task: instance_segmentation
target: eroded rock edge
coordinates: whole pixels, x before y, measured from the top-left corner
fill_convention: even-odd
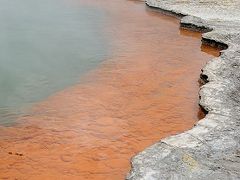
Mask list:
[[[191,12],[191,4],[189,5],[190,10],[186,10],[186,4],[176,6],[176,0],[161,1],[155,0],[147,0],[147,5],[164,11],[164,13],[172,14],[181,18],[181,27],[199,31],[208,32],[203,34],[202,42],[214,46],[218,46],[223,49],[220,56],[209,61],[203,69],[201,76],[204,80],[207,83],[201,87],[199,92],[200,100],[200,104],[208,113],[205,118],[196,123],[192,129],[177,135],[171,136],[160,141],[136,155],[131,161],[132,168],[126,179],[132,180],[147,179],[145,180],[158,179],[240,179],[240,117],[238,117],[240,113],[240,32],[240,22],[225,20],[215,20],[198,16]]]

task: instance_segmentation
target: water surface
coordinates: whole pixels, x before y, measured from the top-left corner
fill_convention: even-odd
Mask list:
[[[33,105],[27,116],[20,118],[17,126],[5,127],[0,128],[0,177],[12,179],[68,179],[115,180],[124,178],[130,167],[130,158],[141,150],[167,136],[181,132],[192,127],[202,116],[198,104],[199,76],[201,67],[216,54],[214,50],[206,47],[201,47],[201,34],[179,30],[179,20],[161,14],[146,7],[143,2],[137,1],[113,0],[76,0],[69,2],[74,8],[69,12],[85,7],[93,9],[104,14],[104,24],[102,28],[103,36],[96,38],[104,37],[108,39],[107,46],[111,47],[108,52],[109,56],[95,68],[85,73],[80,82],[57,93]],[[65,73],[65,69],[61,69],[61,73]],[[99,19],[95,15],[92,19]],[[66,46],[60,53],[64,53]],[[100,47],[105,47],[104,42]],[[53,4],[49,8],[54,9]],[[78,30],[74,29],[75,34]],[[65,12],[64,8],[61,13]]]
[[[0,99],[0,124],[8,124],[15,120],[18,115],[23,112],[23,109],[65,87],[78,82],[81,75],[94,67],[107,56],[107,41],[102,31],[105,24],[105,10],[91,6],[83,5],[76,7],[72,1],[56,0],[44,0],[40,1],[32,0],[27,0],[23,1],[19,0],[1,0],[0,3]]]

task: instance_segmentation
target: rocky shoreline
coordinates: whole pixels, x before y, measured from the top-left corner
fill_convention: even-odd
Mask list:
[[[240,82],[240,11],[238,7],[240,7],[240,1],[236,0],[196,0],[146,0],[148,6],[160,9],[165,13],[177,16],[181,18],[181,28],[191,29],[192,30],[205,32],[202,37],[202,43],[221,48],[226,50],[221,51],[220,57],[212,59],[202,70],[201,78],[206,84],[201,87],[199,92],[200,100],[200,104],[207,113],[206,117],[198,122],[192,129],[177,135],[163,139],[132,158],[132,169],[125,179],[132,180],[144,179],[148,180],[155,179],[185,179],[240,179]]]

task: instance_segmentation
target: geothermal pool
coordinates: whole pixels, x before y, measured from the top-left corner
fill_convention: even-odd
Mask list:
[[[143,149],[164,137],[181,132],[190,128],[200,119],[204,116],[198,105],[199,76],[200,70],[208,60],[218,55],[218,51],[209,47],[201,46],[201,34],[179,29],[179,20],[173,17],[166,16],[145,6],[143,1],[117,0],[68,0],[44,0],[40,2],[29,0],[22,2],[15,0],[11,1],[3,0],[0,4],[0,17],[2,21],[0,28],[0,57],[0,153],[0,178],[15,179],[123,179],[130,168],[130,158]]]

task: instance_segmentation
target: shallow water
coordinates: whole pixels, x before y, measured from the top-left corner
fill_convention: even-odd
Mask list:
[[[86,73],[81,79],[80,83],[59,92],[40,102],[33,105],[31,110],[23,117],[18,120],[18,125],[0,128],[0,178],[38,179],[123,179],[130,167],[130,159],[133,155],[162,138],[191,128],[195,122],[204,116],[198,106],[198,95],[199,85],[198,81],[201,67],[211,58],[218,55],[218,51],[208,47],[202,46],[200,40],[202,34],[179,30],[179,21],[172,17],[165,16],[145,6],[143,2],[118,0],[113,1],[107,0],[102,1],[96,0],[89,1],[83,0],[75,0],[70,3],[76,9],[84,7],[97,9],[104,14],[104,27],[102,27],[103,37],[107,37],[108,57],[96,68]]]

